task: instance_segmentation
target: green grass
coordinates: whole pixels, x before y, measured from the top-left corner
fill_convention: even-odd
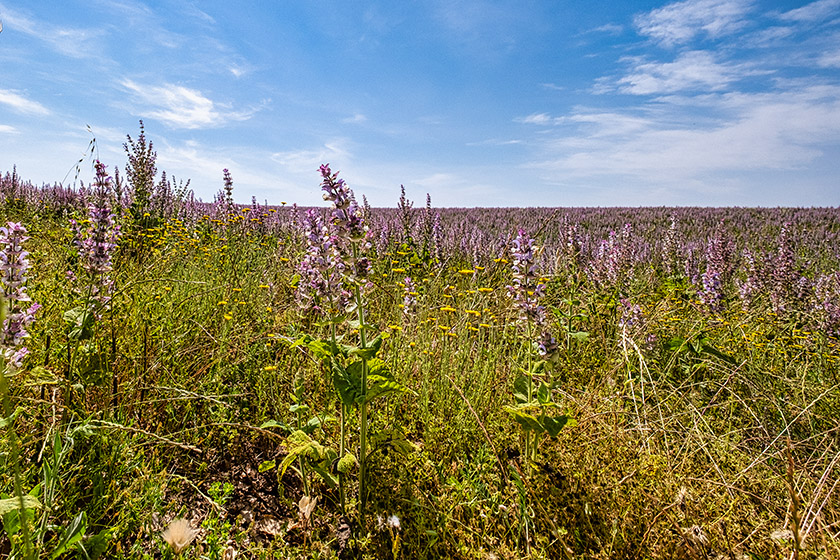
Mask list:
[[[550,308],[580,314],[572,330],[589,333],[585,340],[561,338],[560,359],[546,369],[559,410],[575,420],[554,438],[540,438],[534,466],[523,460],[522,432],[503,407],[513,402],[514,382],[528,362],[529,344],[521,337],[506,290],[511,274],[504,261],[473,272],[467,263],[409,265],[395,250],[375,260],[372,288],[365,293],[369,324],[388,334],[379,355],[405,390],[371,406],[367,517],[360,526],[358,469],[347,476],[351,539],[346,555],[368,558],[715,558],[783,558],[795,553],[793,538],[772,538],[798,517],[803,536],[799,558],[840,557],[840,512],[835,485],[840,476],[838,343],[765,314],[744,313],[736,300],[720,314],[702,313],[691,294],[682,294],[657,277],[639,275],[631,291],[647,314],[647,330],[622,336],[614,298],[585,283],[575,290],[562,276],[549,279]],[[243,558],[338,558],[341,512],[338,491],[310,477],[318,503],[308,520],[297,512],[304,487],[295,462],[281,478],[277,469],[259,471],[269,461],[282,462],[290,447],[284,429],[260,426],[270,420],[293,426],[297,416],[289,410],[296,383],[301,384],[309,410],[323,422],[311,435],[326,446],[339,447],[339,409],[328,369],[302,347],[289,344],[301,332],[328,338],[330,330],[298,315],[293,286],[303,247],[299,239],[252,232],[241,218],[229,224],[165,225],[148,233],[142,253],[123,245],[116,261],[114,298],[87,341],[69,340],[63,314],[85,299],[70,289],[63,272],[77,266],[67,222],[31,214],[6,214],[7,219],[21,219],[31,231],[31,297],[43,305],[28,342],[31,353],[24,369],[10,379],[25,493],[36,487],[44,508],[31,510],[39,557],[50,558],[68,525],[83,511],[86,523],[82,545],[99,546],[106,558],[162,558],[171,553],[159,534],[171,519],[185,517],[201,530],[184,558],[222,558],[229,547]],[[417,315],[405,318],[401,313],[403,271],[407,270],[420,285]],[[0,491],[12,495],[9,438],[1,444]],[[358,416],[348,415],[349,447],[358,449]],[[358,343],[358,334],[344,322],[336,327],[347,343]],[[7,554],[10,540],[0,536],[0,554]],[[386,525],[389,516],[399,517],[399,529]],[[562,333],[561,315],[555,315],[555,332]],[[84,558],[79,547],[65,554]],[[19,551],[22,534],[11,537]]]

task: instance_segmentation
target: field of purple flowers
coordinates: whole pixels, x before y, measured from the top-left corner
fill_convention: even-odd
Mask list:
[[[416,208],[402,190],[391,209],[373,208],[326,164],[312,174],[329,207],[234,203],[234,177],[220,170],[221,189],[212,203],[197,200],[188,186],[156,170],[156,154],[141,125],[140,136],[127,139],[125,169],[96,161],[92,184],[34,186],[11,171],[0,177],[0,253],[3,299],[0,441],[0,557],[19,558],[644,558],[840,558],[840,433],[840,212],[833,208],[434,208],[430,199]]]

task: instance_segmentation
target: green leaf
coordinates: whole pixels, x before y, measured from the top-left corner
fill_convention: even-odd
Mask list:
[[[343,474],[347,474],[353,468],[358,464],[358,462],[354,454],[350,452],[346,452],[344,456],[338,461],[337,470]]]
[[[65,529],[55,549],[54,548],[49,558],[52,560],[62,555],[73,547],[84,538],[87,525],[86,513],[82,511],[75,517]]]
[[[106,551],[109,543],[113,538],[117,531],[117,528],[113,527],[104,529],[95,535],[86,540],[82,545],[88,560],[96,560],[101,557]]]
[[[716,348],[711,344],[707,342],[707,339],[701,339],[701,347],[704,352],[712,355],[730,364],[734,365],[737,363],[735,359],[727,354],[722,352]]]
[[[539,383],[537,390],[537,400],[541,405],[545,406],[551,404],[553,404],[549,386],[543,383]]]
[[[518,404],[523,404],[528,402],[528,386],[529,382],[532,382],[528,376],[524,375],[519,375],[514,382],[514,397]]]
[[[338,394],[340,399],[345,406],[353,405],[357,400],[361,398],[362,392],[361,382],[362,364],[361,360],[351,364],[346,368],[340,364],[334,363],[332,368],[333,378],[333,384]]]
[[[665,343],[666,349],[672,352],[676,352],[680,351],[685,343],[685,339],[680,337],[673,337]]]
[[[12,498],[0,499],[0,515],[4,515],[12,511],[16,511],[21,509],[21,501],[19,497],[10,497]],[[23,495],[23,509],[41,509],[43,506],[38,499],[30,495]]]
[[[368,389],[366,397],[363,400],[369,403],[378,398],[391,393],[397,392],[401,393],[407,390],[402,384],[388,377],[378,375],[368,374]]]
[[[356,355],[364,359],[369,360],[375,358],[382,345],[383,339],[381,333],[372,340],[368,342],[365,348],[356,348],[352,351],[348,353],[352,355]]]
[[[95,316],[91,311],[82,306],[79,306],[67,311],[63,315],[63,319],[67,325],[65,329],[69,338],[76,341],[87,340],[93,336],[93,328],[95,321]]]
[[[563,414],[563,416],[551,417],[544,416],[539,419],[541,423],[550,437],[556,437],[568,422],[569,418]]]
[[[338,483],[337,477],[330,473],[325,463],[327,463],[330,461],[322,461],[324,462],[317,463],[310,465],[313,471],[317,473],[327,485],[333,488],[337,487]]]
[[[258,467],[258,471],[261,473],[269,471],[275,468],[276,464],[276,460],[268,460],[261,463]]]
[[[262,429],[266,429],[278,427],[286,431],[292,431],[290,427],[285,423],[281,421],[273,420],[269,420],[258,426]]]
[[[286,443],[288,450],[288,454],[281,463],[280,479],[283,477],[288,467],[300,456],[314,459],[317,461],[323,460],[327,455],[327,449],[321,444],[313,439],[307,434],[301,430],[296,430],[287,437]]]
[[[418,449],[417,445],[407,440],[403,432],[399,428],[395,428],[371,434],[370,441],[372,449],[381,449],[385,448],[390,449],[406,457],[416,453]]]
[[[42,366],[36,366],[31,371],[24,384],[26,386],[56,385],[61,383],[60,378],[53,372]]]
[[[4,429],[9,426],[13,424],[17,416],[21,409],[15,409],[10,416],[6,417],[0,417],[0,429]]]
[[[504,406],[503,409],[510,414],[513,420],[521,426],[524,431],[529,432],[531,431],[541,433],[545,431],[544,427],[540,423],[536,417],[524,411],[522,407]]]
[[[584,342],[588,340],[589,336],[589,332],[583,331],[575,331],[570,333],[569,331],[568,336],[573,339],[580,342]]]

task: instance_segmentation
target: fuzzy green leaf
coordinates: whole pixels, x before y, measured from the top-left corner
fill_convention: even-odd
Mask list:
[[[21,500],[17,497],[11,497],[13,498],[0,499],[0,515],[4,515],[12,511],[15,511],[21,509]],[[43,507],[39,500],[33,496],[29,495],[23,495],[23,509],[39,509]]]
[[[354,454],[350,452],[346,452],[344,456],[338,461],[337,470],[343,474],[347,474],[353,468],[358,464],[358,462]]]

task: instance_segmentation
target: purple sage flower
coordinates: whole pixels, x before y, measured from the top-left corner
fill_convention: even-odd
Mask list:
[[[9,222],[5,227],[0,227],[0,267],[6,313],[0,336],[0,343],[6,367],[20,368],[23,359],[28,353],[28,349],[21,346],[22,340],[28,336],[27,328],[35,319],[35,314],[41,305],[32,302],[25,290],[26,275],[30,267],[28,253],[23,248],[23,243],[28,239],[25,227],[19,223]]]

